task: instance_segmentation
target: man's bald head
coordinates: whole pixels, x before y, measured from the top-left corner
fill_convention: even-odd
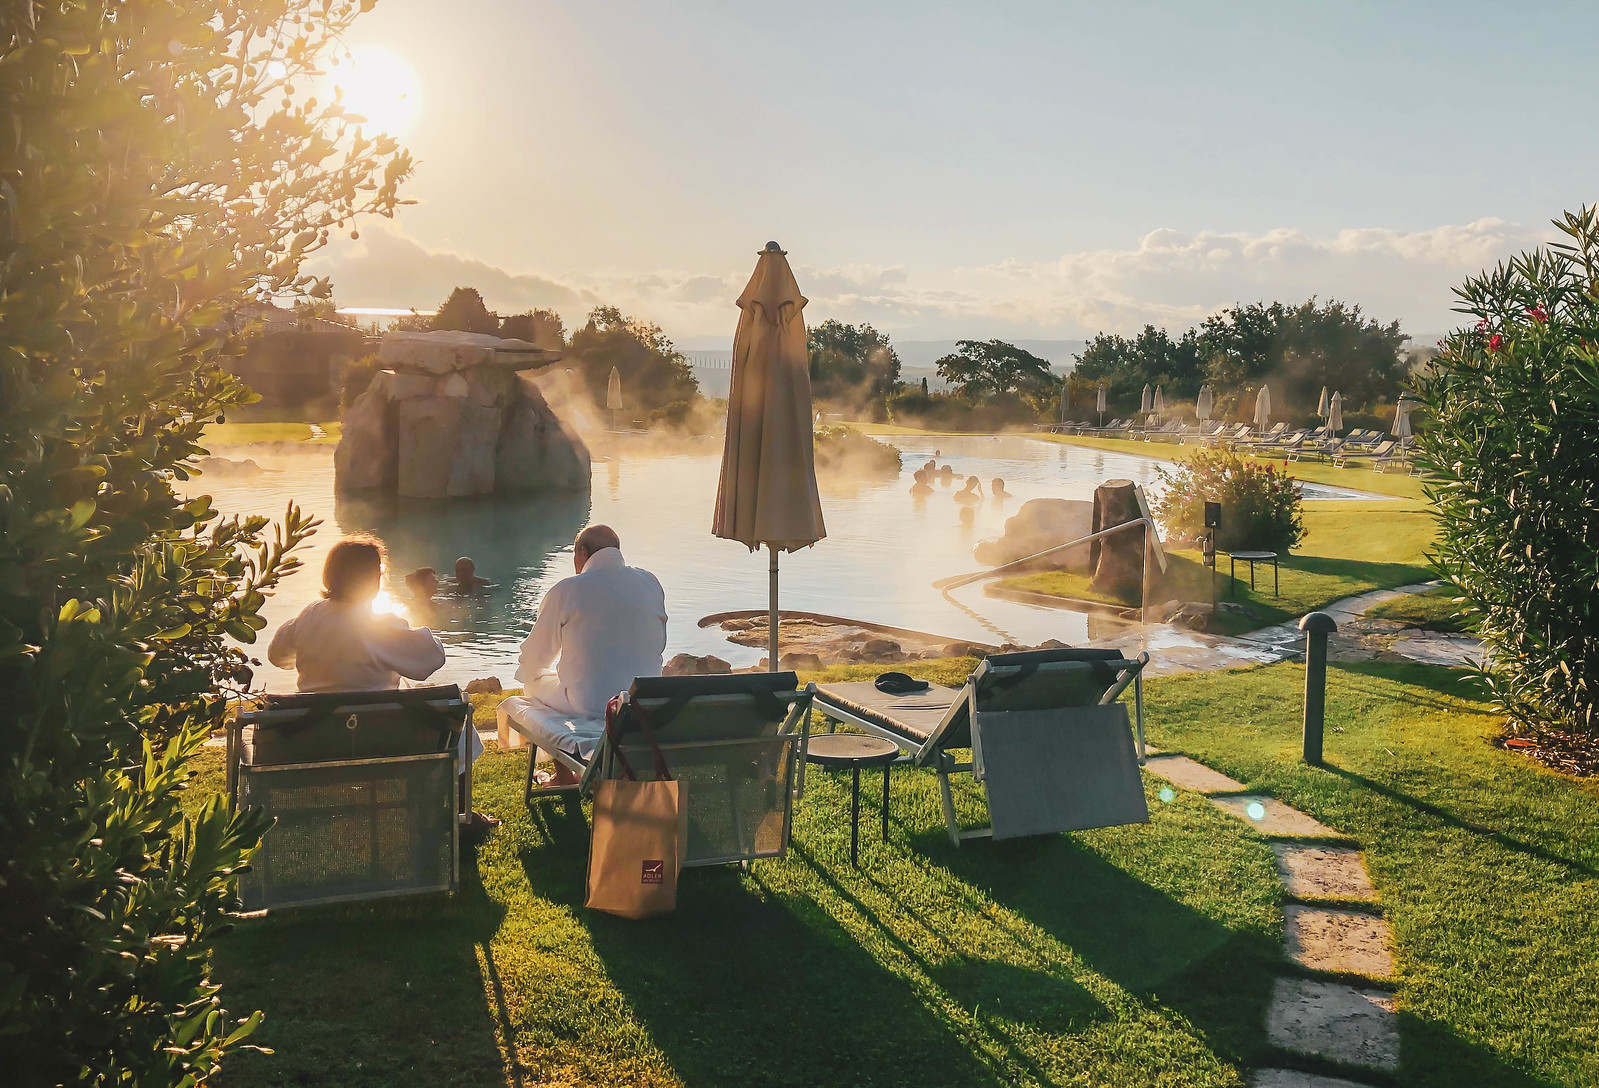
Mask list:
[[[576,537],[574,545],[574,561],[577,572],[581,573],[588,559],[597,552],[609,548],[620,548],[619,535],[610,527],[601,523],[584,528]]]

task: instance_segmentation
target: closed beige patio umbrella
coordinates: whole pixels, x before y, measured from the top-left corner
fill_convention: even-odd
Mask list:
[[[712,528],[713,536],[740,541],[753,550],[765,544],[769,551],[769,669],[778,671],[778,619],[779,553],[807,547],[826,536],[815,476],[809,356],[803,309],[806,304],[780,245],[770,241],[760,253],[753,275],[737,301],[741,312],[734,340],[733,366],[722,468]]]

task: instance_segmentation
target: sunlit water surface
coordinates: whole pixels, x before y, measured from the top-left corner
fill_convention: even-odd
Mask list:
[[[301,554],[306,568],[288,579],[266,606],[256,679],[270,690],[293,689],[294,676],[265,663],[264,649],[277,625],[319,596],[321,559],[342,533],[367,532],[383,540],[391,560],[385,599],[416,623],[431,626],[446,644],[449,661],[435,679],[453,683],[493,674],[509,684],[519,647],[549,586],[572,573],[572,538],[586,524],[603,521],[618,530],[627,560],[655,572],[665,587],[670,618],[668,653],[716,654],[737,666],[753,665],[763,652],[727,642],[718,629],[697,626],[702,616],[728,611],[766,607],[767,558],[709,534],[722,449],[719,438],[661,453],[646,440],[612,435],[613,445],[594,465],[591,494],[550,493],[434,501],[335,496],[331,446],[217,448],[218,456],[252,459],[266,471],[252,476],[212,474],[196,481],[223,512],[279,514],[290,500],[325,523]],[[903,453],[900,476],[821,483],[828,537],[814,547],[781,557],[781,606],[812,611],[934,633],[956,640],[1034,644],[1053,638],[1077,645],[1120,628],[1098,617],[988,598],[978,583],[944,596],[930,586],[937,579],[980,569],[971,553],[978,540],[999,536],[1005,519],[1032,497],[1091,498],[1095,485],[1109,478],[1131,479],[1158,493],[1160,460],[1014,437],[894,438]],[[498,587],[472,599],[441,598],[432,609],[417,609],[408,599],[403,576],[418,566],[433,566],[444,579],[464,554]],[[986,494],[994,477],[1002,478],[1011,497],[978,505],[974,526],[962,526],[953,494],[969,474],[980,477]],[[912,471],[934,456],[955,468],[955,480],[921,501],[909,495]],[[1306,485],[1306,498],[1378,498],[1363,493]]]

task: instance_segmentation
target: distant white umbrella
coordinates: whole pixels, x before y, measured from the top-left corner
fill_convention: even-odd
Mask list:
[[[1413,433],[1410,417],[1411,401],[1402,395],[1396,405],[1396,412],[1392,430],[1392,434],[1394,438],[1403,440],[1411,437]]]
[[[612,415],[612,430],[619,429],[618,415],[622,407],[621,380],[619,369],[614,365],[608,377],[606,406]]]
[[[1158,420],[1164,416],[1165,406],[1162,387],[1157,386],[1154,394],[1153,403],[1153,410]]]
[[[1201,421],[1209,421],[1214,407],[1212,392],[1207,384],[1200,390],[1196,405],[1196,416]]]
[[[1105,385],[1101,383],[1097,392],[1096,408],[1097,412],[1103,414],[1107,409],[1107,393]]]
[[[1060,423],[1066,423],[1070,405],[1069,381],[1063,381],[1060,403]]]
[[[1343,427],[1342,414],[1342,400],[1341,393],[1335,392],[1330,401],[1326,415],[1327,438],[1334,438]]]
[[[1141,397],[1140,414],[1148,415],[1153,412],[1153,392],[1151,386],[1147,384],[1143,388]]]
[[[1328,419],[1330,405],[1327,387],[1323,386],[1321,390],[1317,408],[1316,415],[1324,419]]]
[[[1254,418],[1254,424],[1257,429],[1264,431],[1269,428],[1271,411],[1271,398],[1268,386],[1262,385],[1257,396]]]

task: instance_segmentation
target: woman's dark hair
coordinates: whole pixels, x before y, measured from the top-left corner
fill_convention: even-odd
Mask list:
[[[376,581],[380,579],[385,556],[381,543],[371,537],[347,537],[334,544],[327,554],[323,569],[324,598],[336,600],[347,599],[361,582],[369,579]]]

